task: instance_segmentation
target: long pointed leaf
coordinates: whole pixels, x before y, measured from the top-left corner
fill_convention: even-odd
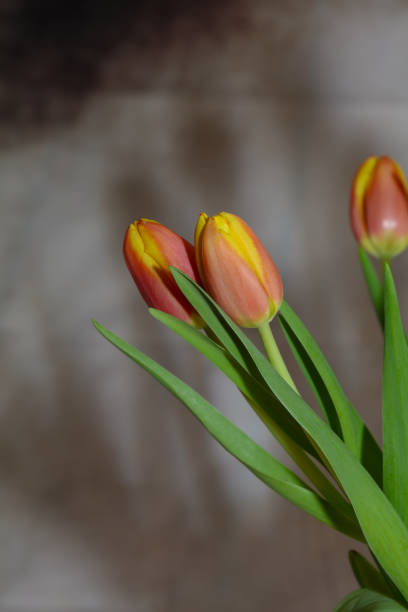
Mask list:
[[[229,318],[206,292],[189,277],[175,268],[171,268],[175,280],[180,289],[195,308],[229,354],[250,374],[263,385],[265,385],[264,377],[258,366],[258,360],[263,361],[270,365],[262,354],[240,329]],[[320,461],[320,459],[313,446],[297,422],[275,399],[273,410],[277,421],[284,431],[289,433],[303,449]]]
[[[383,433],[384,455],[384,491],[404,521],[408,525],[408,349],[401,320],[397,296],[390,268],[386,264],[384,277],[385,311],[384,354],[383,375]]]
[[[164,324],[191,344],[205,356],[231,379],[242,393],[263,407],[266,412],[280,427],[288,436],[301,446],[305,447],[307,451],[316,457],[317,453],[302,430],[294,419],[288,417],[287,412],[272,392],[263,385],[243,366],[239,363],[225,350],[209,338],[191,326],[176,318],[156,309],[149,309],[152,316]]]
[[[408,545],[408,531],[393,507],[370,475],[340,439],[330,428],[279,375],[262,355],[251,348],[251,344],[243,333],[240,338],[247,348],[266,383],[292,416],[311,438],[327,460],[353,506],[368,544],[381,565],[405,597],[408,597],[408,575],[405,569],[407,563]],[[179,271],[175,271],[174,275],[179,286],[191,303],[197,293],[205,298],[206,294],[194,282]],[[224,313],[224,321],[228,326],[228,318]],[[234,333],[237,327],[230,324],[231,329]],[[205,321],[206,319],[198,307],[197,309]]]
[[[310,436],[325,456],[353,506],[363,532],[370,547],[385,570],[406,598],[408,595],[408,576],[406,570],[408,547],[408,532],[395,510],[373,479],[340,439],[286,383],[274,371],[270,371],[269,378],[278,398]]]
[[[296,360],[315,395],[324,416],[333,431],[343,439],[343,436],[341,427],[334,403],[319,373],[304,347],[288,324],[281,312],[278,317],[281,328]]]
[[[406,598],[408,595],[408,576],[406,570],[408,547],[408,531],[393,507],[372,478],[341,440],[283,380],[272,368],[268,375],[271,386],[282,403],[310,436],[326,458],[353,506],[363,532],[370,547],[385,570]]]
[[[287,413],[271,392],[263,386],[230,355],[219,345],[195,328],[175,317],[156,309],[149,309],[152,316],[164,324],[193,346],[205,356],[229,378],[245,396],[255,411],[270,429],[275,436],[324,497],[340,511],[353,520],[355,520],[355,516],[351,506],[318,468],[318,466],[309,459],[297,444],[292,443],[297,440],[297,430],[284,429],[288,424],[284,417]]]
[[[349,560],[355,577],[360,586],[383,594],[392,598],[392,594],[383,576],[366,558],[356,551],[349,551]]]
[[[334,612],[406,612],[407,609],[397,602],[379,593],[365,589],[361,589],[350,594],[335,608]]]
[[[361,532],[354,522],[346,518],[317,494],[310,489],[302,480],[263,449],[218,411],[207,401],[194,390],[174,375],[97,322],[93,321],[94,326],[105,338],[149,373],[183,403],[221,445],[266,484],[285,498],[319,520],[333,528],[360,541],[364,541]]]
[[[279,318],[285,334],[293,350],[295,356],[316,394],[321,406],[332,429],[343,438],[345,443],[348,447],[381,486],[382,480],[382,451],[363,421],[346,396],[334,373],[317,344],[305,326],[287,303],[282,302]]]

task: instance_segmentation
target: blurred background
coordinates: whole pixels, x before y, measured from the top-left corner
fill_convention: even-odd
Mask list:
[[[379,432],[382,339],[363,284],[355,244],[347,223],[350,181],[358,165],[370,154],[389,154],[408,170],[408,3],[402,0],[319,1],[217,0],[84,1],[0,0],[0,251],[1,255],[0,570],[0,611],[5,612],[150,612],[233,611],[328,612],[355,584],[345,556],[353,543],[280,499],[221,449],[175,399],[98,335],[91,325],[92,316],[182,377],[282,461],[283,454],[232,387],[204,359],[150,317],[122,261],[121,246],[126,225],[140,216],[154,218],[191,240],[199,212],[233,211],[247,220],[270,251],[283,277],[287,299],[316,337],[345,388],[378,436]],[[404,312],[408,303],[406,254],[394,266]],[[309,396],[275,323],[274,329],[302,390]]]

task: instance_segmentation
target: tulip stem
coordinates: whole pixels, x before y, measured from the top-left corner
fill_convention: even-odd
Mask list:
[[[385,271],[386,265],[390,262],[389,258],[385,258],[381,259],[381,280],[383,285],[384,285],[384,281]]]
[[[280,375],[292,388],[292,389],[298,393],[296,386],[288,370],[280,352],[271,329],[269,322],[264,322],[261,326],[257,327],[268,359],[275,369]]]
[[[277,372],[298,395],[300,395],[294,382],[288,370],[277,345],[272,331],[268,322],[267,322],[258,327],[258,330],[268,359]],[[311,442],[316,448],[326,468],[340,488],[342,489],[341,485],[332,470],[325,457],[317,446],[313,443],[313,439],[308,436]],[[310,471],[308,475],[310,479]]]

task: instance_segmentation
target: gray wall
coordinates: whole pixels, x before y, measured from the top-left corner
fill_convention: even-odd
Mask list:
[[[233,211],[247,220],[267,246],[282,274],[287,298],[314,333],[349,394],[373,429],[379,434],[382,338],[367,298],[348,221],[348,193],[353,172],[367,155],[387,153],[408,170],[408,5],[403,1],[318,2],[249,0],[197,3],[186,2],[124,3],[113,11],[109,2],[91,2],[81,10],[72,3],[58,9],[49,1],[21,1],[1,3],[4,58],[1,77],[0,172],[1,327],[2,337],[0,460],[0,610],[6,612],[105,612],[278,611],[328,612],[355,584],[345,558],[352,543],[281,500],[217,446],[179,403],[95,333],[90,321],[94,317],[188,381],[281,460],[284,456],[232,387],[198,355],[150,318],[122,260],[121,245],[126,224],[141,216],[153,217],[190,239],[199,212]],[[403,310],[408,300],[405,254],[394,263]],[[295,367],[294,375],[306,397],[310,397]]]

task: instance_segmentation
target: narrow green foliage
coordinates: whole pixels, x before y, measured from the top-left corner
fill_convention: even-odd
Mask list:
[[[358,583],[362,588],[366,588],[383,594],[392,598],[392,594],[382,574],[364,557],[358,552],[353,550],[349,552],[349,561],[355,577]]]
[[[406,524],[408,524],[408,349],[401,320],[398,301],[390,267],[386,263],[384,279],[385,328],[384,335],[383,392],[383,434],[384,456],[384,491]]]
[[[160,321],[199,351],[211,362],[223,372],[240,390],[256,413],[299,467],[327,500],[350,519],[355,521],[355,515],[350,505],[296,442],[298,430],[291,431],[290,426],[294,421],[287,421],[286,417],[287,413],[270,390],[263,386],[218,344],[190,325],[164,312],[151,308],[149,310],[153,317]]]
[[[363,541],[362,534],[355,522],[348,519],[335,508],[313,491],[297,476],[268,453],[225,417],[195,391],[185,383],[148,357],[105,328],[97,322],[93,321],[95,328],[110,342],[148,372],[184,404],[218,442],[261,480],[271,488],[300,508],[329,526],[358,540]]]
[[[356,457],[352,454],[342,441],[318,415],[284,381],[260,352],[252,349],[249,341],[243,333],[240,338],[266,383],[289,413],[301,426],[325,459],[342,486],[353,507],[368,544],[374,555],[406,599],[408,595],[408,575],[406,569],[406,562],[408,547],[408,531],[396,511],[378,486]],[[197,307],[198,301],[193,303],[194,295],[198,294],[203,298],[209,300],[205,293],[190,279],[178,271],[173,273],[182,291],[198,311],[210,328],[212,323],[206,318],[205,308]],[[228,318],[224,315],[225,324],[229,323]],[[230,324],[230,328],[235,332],[235,326]],[[183,283],[178,281],[183,278]]]
[[[408,532],[398,515],[381,490],[365,469],[348,449],[341,440],[285,382],[274,371],[269,373],[270,382],[282,403],[306,431],[327,460],[353,506],[363,532],[370,547],[385,570],[406,598],[408,595],[408,577],[405,567],[408,548]]]
[[[331,428],[340,436],[351,451],[367,469],[380,486],[382,482],[382,451],[360,416],[346,396],[333,371],[317,344],[303,323],[287,303],[282,302],[279,319],[283,330],[295,357],[306,377],[318,400],[323,413]]]
[[[333,401],[323,380],[308,353],[285,318],[285,310],[290,309],[286,303],[282,303],[282,309],[278,317],[281,328],[296,360],[315,395],[325,419],[336,434],[343,439],[343,435],[339,419]]]
[[[232,357],[258,380],[262,381],[262,376],[258,370],[250,353],[245,345],[240,328],[233,323],[230,319],[207,293],[187,275],[176,268],[170,266],[170,269],[176,282],[180,289],[199,313],[201,311],[205,313],[205,323],[220,343]]]
[[[203,319],[208,327],[229,355],[265,388],[265,378],[258,364],[264,364],[269,369],[274,369],[266,358],[241,330],[224,312],[207,293],[188,276],[175,268],[171,268],[174,277],[178,286]],[[272,394],[275,398],[274,402],[263,404],[265,409],[269,412],[273,411],[273,417],[282,429],[286,432],[305,450],[319,461],[319,456],[302,429],[296,421],[281,405],[272,390]]]
[[[381,328],[384,328],[384,300],[383,287],[379,279],[376,271],[366,251],[360,246],[359,249],[359,255],[360,261],[367,286],[372,303],[377,315]]]
[[[395,601],[377,592],[366,589],[361,589],[350,594],[335,608],[334,612],[406,612],[407,608]]]
[[[244,395],[262,407],[277,423],[283,431],[300,445],[304,445],[311,454],[316,454],[312,446],[295,420],[288,417],[287,412],[269,389],[265,388],[253,374],[249,371],[221,346],[190,325],[177,318],[156,309],[149,309],[152,316],[164,324],[188,342],[204,355],[232,381]]]

